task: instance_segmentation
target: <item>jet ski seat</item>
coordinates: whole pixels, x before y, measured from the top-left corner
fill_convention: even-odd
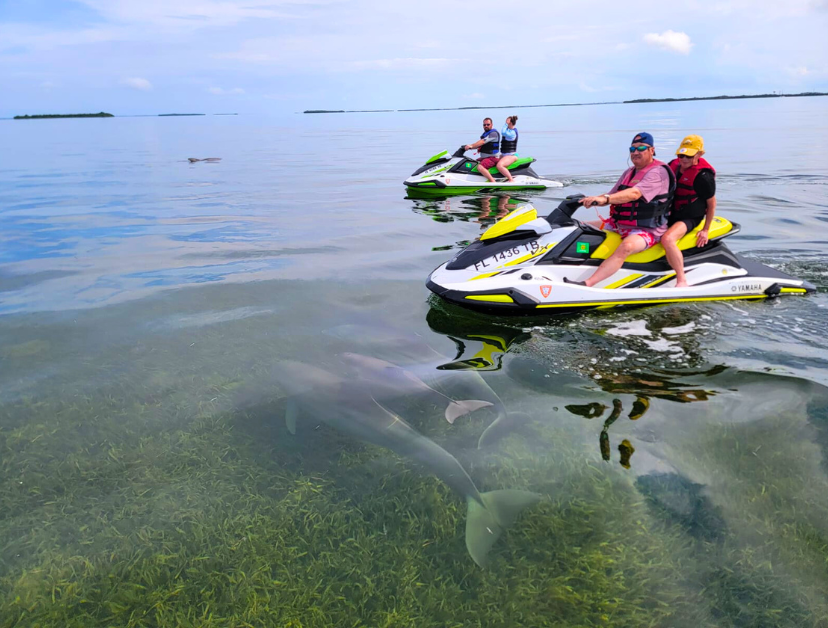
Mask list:
[[[606,259],[615,251],[622,239],[617,233],[605,230],[606,238],[592,253],[591,258],[598,259]],[[663,247],[660,243],[646,250],[628,257],[624,262],[629,263],[647,263],[656,261],[665,256],[665,252]],[[734,225],[725,218],[715,216],[709,234],[709,241],[723,237],[734,230]],[[704,225],[704,220],[695,229],[689,232],[678,241],[678,247],[681,251],[696,247],[696,235]]]
[[[528,165],[534,162],[536,159],[530,157],[526,157],[518,159],[506,169],[512,170],[524,165]],[[493,168],[489,168],[489,172],[493,175],[497,176],[500,174],[495,165]],[[469,172],[478,172],[477,164]]]

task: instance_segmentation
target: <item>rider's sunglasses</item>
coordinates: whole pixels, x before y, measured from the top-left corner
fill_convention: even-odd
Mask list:
[[[693,159],[694,155],[691,155],[681,154],[676,156],[680,159]]]
[[[635,153],[636,151],[643,152],[652,147],[646,145],[642,145],[640,146],[630,146],[629,148],[629,152],[631,153]]]
[[[492,124],[490,123],[483,123],[484,128],[485,127],[492,126]]]

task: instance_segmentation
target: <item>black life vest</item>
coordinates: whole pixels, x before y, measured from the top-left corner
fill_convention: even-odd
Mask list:
[[[515,140],[509,140],[504,136],[502,136],[500,149],[502,153],[516,153],[519,135],[516,127],[515,130]]]
[[[479,151],[481,155],[492,156],[498,154],[500,151],[500,132],[494,129],[491,129],[483,133],[480,137],[480,139],[484,139],[493,132],[497,137],[496,141],[492,142],[488,142],[479,147]]]
[[[669,165],[677,180],[674,204],[671,214],[671,220],[693,219],[705,217],[707,206],[707,201],[698,198],[694,186],[696,177],[707,169],[715,176],[715,170],[704,158],[700,157],[698,164],[690,167],[683,173],[679,172],[680,159],[674,159]]]
[[[651,168],[662,167],[667,171],[669,178],[668,192],[656,195],[650,201],[645,201],[643,196],[637,200],[619,205],[611,205],[610,214],[618,226],[637,227],[653,229],[664,225],[671,208],[676,186],[675,176],[668,165],[658,160],[654,160],[648,167],[641,171],[632,168],[622,184],[618,186],[618,191],[624,190],[634,187]]]

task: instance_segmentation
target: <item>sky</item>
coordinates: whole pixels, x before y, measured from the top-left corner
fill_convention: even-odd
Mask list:
[[[0,117],[40,113],[110,112],[119,115],[183,112],[291,113],[308,109],[385,109],[602,102],[644,98],[828,91],[828,0],[670,0],[632,3],[614,0],[491,2],[336,0],[0,0]]]

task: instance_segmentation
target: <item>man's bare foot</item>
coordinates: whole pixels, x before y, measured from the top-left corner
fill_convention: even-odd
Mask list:
[[[685,287],[689,287],[687,282],[685,281],[680,281],[682,282],[677,281],[674,287],[679,288]]]

